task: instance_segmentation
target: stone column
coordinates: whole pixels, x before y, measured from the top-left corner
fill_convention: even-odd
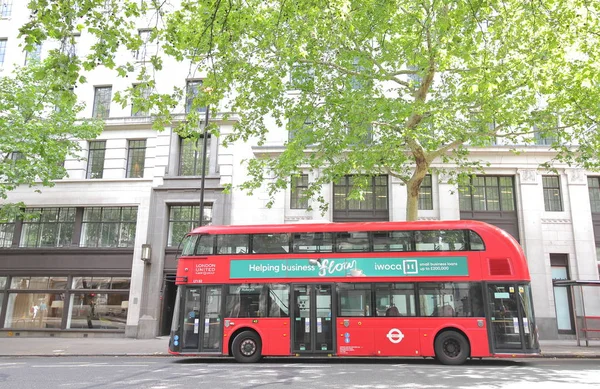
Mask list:
[[[540,176],[535,169],[520,169],[518,173],[518,187],[517,194],[519,198],[517,202],[520,206],[519,213],[521,221],[520,226],[521,243],[525,251],[530,272],[533,297],[537,323],[541,339],[557,339],[558,335],[554,305],[551,271],[548,259],[544,249],[542,219],[544,208],[543,196]]]
[[[460,220],[460,214],[458,186],[454,184],[449,184],[450,175],[443,173],[439,173],[437,177],[438,184],[437,187],[438,189],[437,194],[439,213],[439,220]],[[435,198],[435,191],[434,193],[434,200]]]
[[[389,178],[389,184],[390,188],[388,192],[390,197],[389,202],[390,206],[389,215],[389,221],[406,221],[407,215],[406,209],[407,201],[407,194],[406,185],[399,179],[390,175]]]
[[[584,171],[580,169],[566,169],[568,195],[571,215],[574,243],[575,258],[570,258],[571,279],[578,280],[598,280],[598,274],[595,243],[593,225],[591,217],[591,209],[586,176]],[[583,293],[586,315],[591,316],[596,316],[600,314],[600,288],[584,287]],[[578,314],[580,314],[580,309],[578,306]]]

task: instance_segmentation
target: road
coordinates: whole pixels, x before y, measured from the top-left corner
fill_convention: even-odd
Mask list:
[[[0,358],[0,388],[20,389],[39,388],[89,389],[96,388],[148,388],[159,389],[188,388],[231,389],[235,388],[270,389],[286,388],[296,389],[329,388],[352,389],[433,388],[464,389],[551,389],[555,388],[594,389],[600,387],[600,360],[590,359],[545,359],[472,361],[462,366],[442,366],[432,360],[414,359],[385,359],[381,360],[359,359],[266,359],[255,365],[237,364],[231,360],[185,359],[166,357],[22,357],[18,358]]]

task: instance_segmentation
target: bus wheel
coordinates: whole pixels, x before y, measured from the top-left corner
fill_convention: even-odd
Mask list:
[[[468,340],[461,334],[455,331],[448,330],[450,331],[445,331],[438,335],[435,341],[435,353],[436,357],[442,364],[449,365],[456,365],[463,364],[470,355],[470,346]]]
[[[258,334],[253,331],[243,331],[235,337],[232,346],[232,352],[237,362],[246,363],[253,363],[259,361],[262,355],[262,343]]]

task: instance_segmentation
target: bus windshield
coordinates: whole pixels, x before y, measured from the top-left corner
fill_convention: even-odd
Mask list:
[[[186,256],[193,255],[197,240],[198,240],[199,235],[189,235],[185,236],[182,243],[183,243],[182,255]]]

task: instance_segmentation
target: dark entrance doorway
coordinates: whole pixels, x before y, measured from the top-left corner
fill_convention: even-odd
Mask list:
[[[175,274],[165,274],[163,281],[162,293],[161,296],[162,300],[161,313],[161,319],[159,333],[160,336],[165,336],[170,335],[170,331],[173,318],[173,315],[176,298],[177,287],[175,284]]]

